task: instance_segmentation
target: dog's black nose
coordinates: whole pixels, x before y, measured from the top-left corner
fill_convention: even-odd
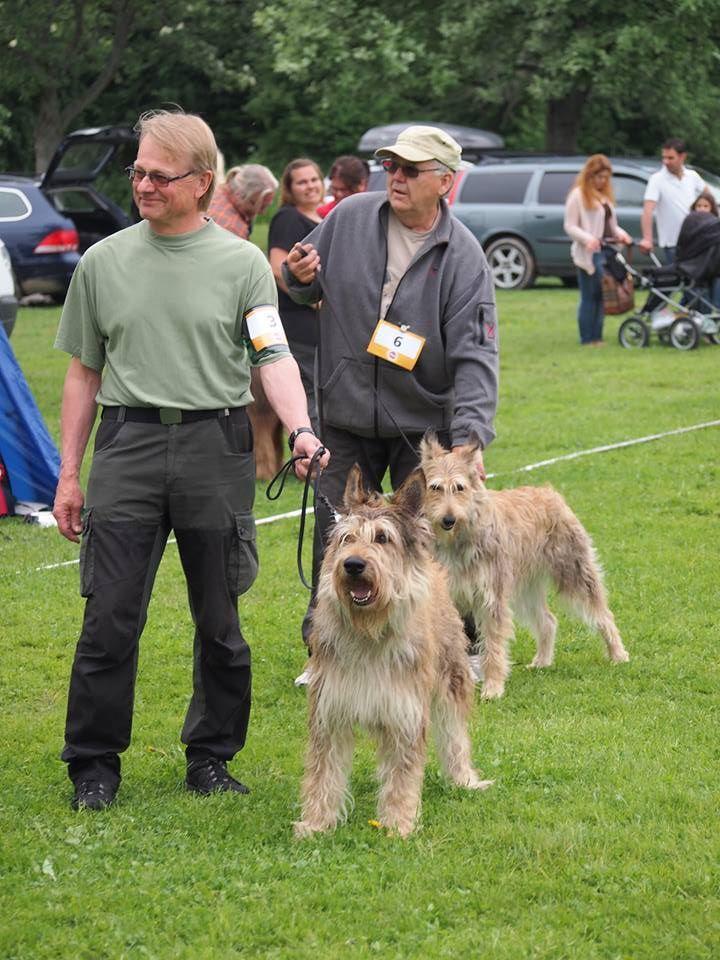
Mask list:
[[[456,521],[454,517],[450,515],[446,515],[448,516],[443,517],[441,523],[443,529],[448,530],[454,526]]]
[[[343,565],[345,570],[349,576],[356,577],[363,573],[367,564],[362,558],[355,556],[351,556],[346,559]]]

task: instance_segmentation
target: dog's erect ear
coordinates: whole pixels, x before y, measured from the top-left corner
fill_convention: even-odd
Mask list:
[[[421,462],[425,463],[432,459],[446,454],[448,451],[438,442],[436,433],[431,430],[427,430],[424,436],[420,443],[419,450]]]
[[[412,516],[417,516],[422,512],[426,490],[426,483],[425,476],[422,470],[418,468],[410,474],[394,494],[392,500],[393,505]]]
[[[355,463],[349,472],[346,483],[344,494],[344,503],[347,508],[350,509],[367,501],[368,497],[363,485],[362,478],[362,472],[359,465]]]

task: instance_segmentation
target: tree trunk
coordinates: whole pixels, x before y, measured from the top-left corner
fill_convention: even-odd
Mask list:
[[[61,115],[56,88],[46,88],[40,100],[34,134],[35,172],[42,173],[46,170],[56,148],[65,134],[64,121]]]
[[[575,89],[565,96],[560,98],[549,100],[546,109],[546,148],[549,153],[573,154],[578,152],[577,140],[582,118],[582,111],[587,97],[588,91],[584,89]]]

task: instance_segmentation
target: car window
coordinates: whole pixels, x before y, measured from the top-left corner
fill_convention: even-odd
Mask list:
[[[72,143],[61,159],[57,167],[57,172],[74,175],[80,177],[85,177],[89,174],[95,175],[103,166],[114,149],[106,143]]]
[[[511,171],[486,172],[472,171],[466,176],[462,185],[459,201],[465,203],[503,204],[514,203],[521,204],[524,200],[527,187],[532,175],[532,171],[515,172]]]
[[[87,191],[67,189],[68,190],[58,190],[52,191],[50,195],[54,205],[57,210],[62,213],[88,212],[97,209],[97,205],[94,201],[92,197]]]
[[[564,205],[568,194],[574,183],[577,176],[577,172],[567,171],[548,171],[543,175],[538,194],[538,203],[543,204]]]
[[[703,179],[714,195],[716,200],[720,203],[720,177],[701,168],[697,167],[695,169]]]
[[[24,219],[29,216],[32,210],[31,206],[25,194],[18,190],[13,188],[0,188],[0,221],[16,221]]]
[[[619,174],[613,174],[612,183],[615,196],[615,201],[617,206],[625,206],[642,207],[647,182],[636,177]]]

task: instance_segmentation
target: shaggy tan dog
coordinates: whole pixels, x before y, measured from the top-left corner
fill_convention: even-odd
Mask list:
[[[455,784],[472,789],[485,789],[492,781],[480,781],[471,764],[467,722],[473,699],[473,685],[465,649],[466,641],[462,624],[449,596],[445,573],[430,555],[431,532],[422,516],[425,482],[420,470],[410,476],[390,501],[363,489],[360,468],[353,467],[344,494],[344,509],[331,533],[322,566],[311,639],[312,667],[309,694],[310,737],[302,793],[302,819],[294,825],[298,838],[334,828],[347,814],[350,799],[348,784],[354,746],[354,727],[364,728],[377,740],[380,788],[377,817],[381,825],[405,837],[414,829],[419,813],[429,727],[432,720],[439,759],[446,774]]]
[[[544,667],[552,665],[557,622],[546,603],[549,585],[554,585],[566,606],[602,635],[611,661],[617,663],[629,660],[608,604],[592,542],[589,535],[561,495],[549,486],[492,491],[485,488],[476,470],[476,451],[448,452],[430,435],[420,444],[421,462],[427,485],[425,512],[435,534],[435,554],[448,571],[451,595],[461,615],[473,614],[484,645],[482,656],[484,699],[501,697],[509,671],[508,649],[513,630],[513,614],[530,629],[537,641],[537,652],[529,667]]]

